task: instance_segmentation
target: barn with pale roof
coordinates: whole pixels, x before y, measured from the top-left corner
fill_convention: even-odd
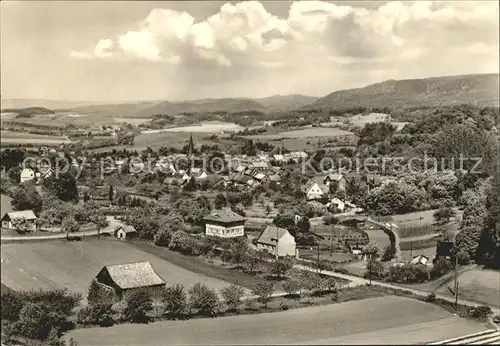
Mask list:
[[[134,263],[122,264],[104,266],[95,278],[98,282],[112,288],[115,292],[116,300],[122,300],[129,294],[134,291],[141,290],[147,290],[156,298],[160,298],[164,290],[166,283],[154,270],[150,263],[151,262],[138,262]]]

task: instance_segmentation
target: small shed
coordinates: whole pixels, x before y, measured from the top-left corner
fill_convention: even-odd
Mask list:
[[[5,213],[5,214],[2,218],[2,228],[9,229],[16,229],[13,225],[12,221],[19,218],[20,219],[26,219],[29,224],[29,228],[33,230],[37,229],[36,228],[35,221],[37,218],[33,211],[31,210],[26,210],[22,211],[18,211]]]
[[[137,236],[137,232],[135,228],[135,227],[129,225],[125,225],[123,226],[119,226],[115,229],[114,234],[114,235],[117,239],[121,239],[124,240],[128,238],[132,238],[136,236]]]

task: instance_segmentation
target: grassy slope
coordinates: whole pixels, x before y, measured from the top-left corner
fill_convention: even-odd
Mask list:
[[[226,282],[184,269],[149,253],[140,250],[124,242],[107,239],[95,239],[76,242],[56,241],[50,242],[26,244],[5,244],[1,246],[2,256],[2,263],[1,282],[15,290],[46,288],[67,288],[71,291],[79,292],[85,295],[89,284],[93,278],[104,265],[127,263],[142,261],[149,261],[157,273],[169,284],[181,283],[188,287],[197,282],[202,282],[218,290],[228,285]]]
[[[424,323],[428,323],[425,329],[420,328],[413,336],[414,342],[427,342],[484,330],[483,326],[473,324],[457,317],[453,317],[447,312],[436,306],[407,298],[390,296],[308,308],[296,309],[282,312],[211,319],[195,319],[187,321],[169,321],[153,323],[147,326],[130,324],[98,329],[93,328],[76,330],[70,334],[81,345],[102,345],[119,344],[123,345],[192,344],[258,344],[309,343],[330,338],[370,332],[379,338],[392,337],[395,344],[407,342],[407,336],[403,333],[398,333],[398,329],[408,330],[412,326],[420,326]],[[445,323],[448,328],[441,328]],[[449,328],[451,323],[455,328]]]
[[[169,262],[179,266],[194,273],[199,273],[199,274],[236,284],[243,287],[252,288],[256,286],[257,278],[251,275],[207,263],[193,256],[186,256],[176,252],[164,248],[160,248],[152,244],[138,241],[134,241],[133,246],[143,251],[164,259]]]

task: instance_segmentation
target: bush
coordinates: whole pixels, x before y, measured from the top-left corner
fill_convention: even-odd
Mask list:
[[[425,267],[421,265],[407,265],[409,264],[398,267],[391,267],[386,277],[387,281],[391,282],[402,283],[420,283],[425,282],[428,278],[428,273]]]
[[[367,263],[365,271],[363,277],[369,279],[371,276],[371,279],[380,280],[384,279],[385,275],[384,265],[380,262],[375,260],[369,260]]]
[[[289,279],[282,283],[282,287],[283,289],[289,296],[300,295],[300,290],[301,292],[302,287],[301,283],[299,279],[294,277],[290,277]]]
[[[427,302],[434,302],[436,300],[436,296],[435,293],[431,292],[433,293],[428,294],[425,300]]]
[[[460,265],[467,265],[471,263],[471,259],[469,253],[466,251],[465,251],[462,250],[457,253],[457,260]]]
[[[241,287],[234,284],[231,285],[227,287],[226,287],[221,290],[222,297],[224,298],[225,302],[225,303],[230,310],[235,311],[238,309],[241,303],[241,300],[245,293],[244,289]]]
[[[286,303],[282,302],[280,302],[280,307],[279,305],[280,310],[281,310],[285,311],[289,309],[289,307]]]
[[[487,306],[482,305],[484,306],[479,306],[475,308],[472,309],[472,317],[479,318],[485,318],[492,313],[491,307]]]
[[[449,260],[443,259],[439,259],[439,260],[435,262],[435,263],[430,271],[430,275],[431,279],[436,279],[444,275],[454,269],[452,264]]]
[[[168,247],[172,237],[171,233],[167,231],[160,231],[156,233],[154,237],[154,244],[158,246],[164,247]]]
[[[195,310],[200,314],[208,316],[215,316],[220,303],[219,298],[216,292],[204,284],[197,283],[189,290],[190,298],[190,307]]]
[[[272,282],[265,281],[261,281],[256,284],[256,285],[252,292],[256,295],[257,295],[260,302],[264,303],[265,307],[267,307],[267,304],[271,298],[274,288]]]
[[[90,306],[97,305],[112,305],[114,298],[114,290],[109,287],[100,283],[95,279],[91,281],[90,286],[88,290],[87,300]]]
[[[163,295],[163,302],[167,311],[167,316],[168,316],[174,319],[179,317],[182,318],[188,314],[187,295],[183,285],[178,284],[174,286],[167,287]]]
[[[88,306],[83,308],[78,312],[77,319],[77,323],[84,325],[98,325],[102,327],[108,327],[114,325],[115,321],[111,314],[111,305],[106,305],[103,304],[99,305]]]
[[[23,306],[23,302],[19,295],[15,293],[9,292],[1,292],[1,301],[0,305],[1,309],[1,321],[14,321],[18,320],[20,312]]]
[[[151,294],[147,291],[139,290],[141,291],[135,291],[128,295],[125,301],[125,308],[123,309],[122,316],[123,320],[134,323],[147,323],[149,319],[146,314],[153,309],[152,302]]]
[[[349,272],[345,267],[337,267],[339,268],[335,268],[333,271],[337,273],[346,274],[350,273]]]
[[[277,258],[272,264],[270,269],[270,273],[277,276],[279,278],[283,278],[281,277],[286,276],[287,272],[291,270],[293,267],[293,262],[294,261],[289,258]]]

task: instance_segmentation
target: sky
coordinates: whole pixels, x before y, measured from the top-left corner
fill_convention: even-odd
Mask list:
[[[389,79],[404,79],[475,73],[499,73],[499,1],[312,1],[255,1],[233,2],[205,1],[150,2],[118,1],[2,1],[0,5],[1,23],[1,98],[30,98],[75,101],[119,102],[145,100],[172,100],[235,97],[264,97],[279,94],[302,94],[320,97],[337,90],[359,87]]]

